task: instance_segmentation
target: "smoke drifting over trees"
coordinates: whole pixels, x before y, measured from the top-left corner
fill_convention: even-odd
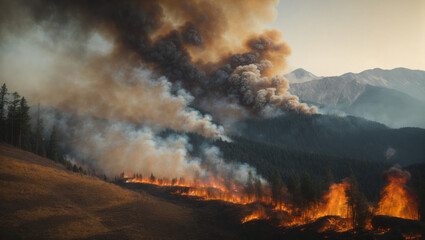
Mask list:
[[[174,159],[172,175],[180,174],[194,176],[200,167],[187,158],[187,144],[184,136],[177,136],[172,139],[155,137],[157,129],[169,128],[181,132],[196,132],[208,138],[227,139],[224,127],[230,122],[249,117],[270,117],[289,111],[313,114],[316,110],[298,102],[298,98],[288,93],[289,84],[282,76],[290,49],[282,39],[281,33],[273,30],[264,31],[261,26],[274,20],[276,1],[138,1],[134,0],[116,1],[93,0],[60,1],[46,0],[1,2],[1,34],[0,77],[12,88],[17,89],[32,101],[84,116],[86,124],[77,128],[72,121],[62,125],[62,130],[73,148],[79,149],[101,164],[106,172],[140,168],[165,176],[167,169],[162,173],[154,171],[157,166],[146,159]],[[180,156],[170,156],[158,152],[161,148]],[[72,120],[54,118],[46,121],[60,122]],[[118,160],[110,151],[115,151],[121,156]],[[104,126],[94,119],[105,119]],[[132,150],[147,147],[142,153]]]

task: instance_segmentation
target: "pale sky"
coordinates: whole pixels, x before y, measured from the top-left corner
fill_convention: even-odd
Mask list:
[[[376,68],[390,69],[398,67],[425,70],[425,0],[281,0],[277,8],[277,20],[270,26],[283,31],[284,39],[292,48],[292,54],[288,59],[290,71],[300,67],[320,76],[329,76],[338,75],[348,72],[360,72],[367,69]]]

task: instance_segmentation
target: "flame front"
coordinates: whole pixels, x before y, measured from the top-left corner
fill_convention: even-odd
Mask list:
[[[272,203],[270,195],[266,192],[260,196],[258,195],[247,195],[243,185],[237,182],[231,181],[225,181],[224,179],[217,177],[205,180],[197,179],[193,181],[186,181],[183,179],[178,180],[176,179],[171,180],[167,179],[136,178],[126,180],[127,183],[144,183],[162,186],[177,187],[182,187],[186,189],[177,189],[172,193],[188,196],[201,198],[203,200],[219,200],[235,204],[240,204],[244,205],[255,202],[260,202],[268,204]]]
[[[257,209],[250,214],[245,217],[241,220],[241,223],[245,223],[253,220],[264,219],[268,219],[269,217],[264,210],[265,209]]]
[[[348,219],[349,214],[345,192],[349,186],[348,182],[331,185],[328,192],[323,196],[321,201],[317,204],[313,204],[305,209],[301,210],[287,203],[277,203],[272,200],[271,193],[266,187],[262,188],[262,195],[251,194],[247,194],[243,185],[235,182],[227,182],[223,179],[219,178],[211,178],[206,181],[198,179],[194,181],[177,180],[145,178],[134,178],[126,180],[127,183],[141,183],[152,184],[160,186],[181,187],[185,189],[176,189],[173,193],[187,196],[196,197],[202,200],[219,200],[231,203],[244,205],[256,202],[262,203],[267,206],[274,206],[274,213],[284,213],[288,216],[281,223],[282,226],[292,226],[305,224],[316,220],[321,217],[330,215]],[[256,219],[266,219],[270,218],[263,209],[256,209],[250,214],[240,221],[243,223]]]
[[[241,223],[245,223],[253,220],[274,218],[281,219],[279,226],[291,226],[302,225],[313,222],[323,217],[329,216],[321,222],[325,224],[317,231],[333,231],[340,232],[349,230],[353,228],[351,220],[352,214],[348,205],[347,191],[350,187],[348,180],[338,184],[332,184],[327,192],[318,201],[314,201],[307,206],[298,207],[293,203],[286,201],[275,202],[272,197],[270,186],[262,183],[260,193],[249,191],[245,185],[235,181],[231,181],[218,177],[212,177],[206,180],[197,179],[192,181],[187,181],[183,179],[175,179],[137,178],[131,178],[126,180],[127,183],[143,183],[161,186],[176,187],[171,193],[188,196],[195,197],[199,200],[218,200],[235,204],[245,205],[253,203],[260,203],[248,207],[257,206],[251,213],[241,219]],[[404,186],[408,178],[398,175],[390,176],[386,178],[389,182],[380,194],[382,195],[377,210],[370,207],[369,212],[373,212],[376,215],[385,215],[408,219],[418,219],[417,204],[413,195]],[[372,229],[371,219],[367,219],[366,229]]]

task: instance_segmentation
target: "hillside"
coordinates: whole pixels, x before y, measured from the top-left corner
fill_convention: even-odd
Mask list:
[[[100,180],[96,178],[66,171],[62,166],[52,161],[7,145],[0,142],[0,181],[1,185],[0,194],[0,233],[1,239],[113,239],[198,239],[210,231],[199,227],[194,230],[189,231],[196,223],[191,209],[179,206],[159,199],[143,192],[137,193]],[[216,234],[221,234],[218,230]]]
[[[237,161],[245,163],[255,167],[259,173],[270,181],[272,181],[273,173],[277,170],[283,178],[286,184],[290,178],[297,176],[302,176],[306,171],[314,180],[316,194],[320,194],[321,186],[327,171],[331,170],[337,182],[349,176],[350,169],[354,172],[359,182],[359,187],[369,199],[374,199],[378,197],[379,192],[383,185],[381,173],[392,166],[387,162],[374,162],[344,157],[340,157],[314,153],[291,149],[261,142],[252,141],[241,137],[234,137],[232,143],[220,141],[215,143],[222,151],[225,159],[229,161]]]
[[[240,122],[236,125],[241,135],[246,138],[299,150],[324,154],[348,158],[361,159],[365,160],[400,164],[404,166],[415,163],[424,162],[425,158],[425,130],[418,128],[410,128],[392,129],[378,123],[351,116],[346,117],[342,117],[326,115],[310,115],[286,114],[282,116],[270,119],[251,119]],[[388,151],[396,153],[388,156]]]

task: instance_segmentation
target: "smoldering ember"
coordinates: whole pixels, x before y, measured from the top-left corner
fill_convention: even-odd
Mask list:
[[[425,82],[423,28],[425,5],[420,1],[325,1],[249,0],[245,1],[191,0],[182,1],[104,0],[18,0],[0,2],[0,182],[0,239],[423,239],[425,235],[425,115]]]

